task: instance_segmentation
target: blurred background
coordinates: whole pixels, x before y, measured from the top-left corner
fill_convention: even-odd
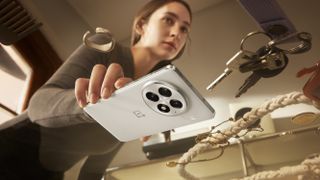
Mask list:
[[[296,79],[296,73],[304,67],[310,67],[320,59],[320,23],[316,20],[320,15],[320,1],[316,0],[303,1],[299,0],[277,0],[279,4],[298,31],[304,31],[312,34],[312,49],[306,53],[295,55],[288,55],[289,63],[287,67],[282,73],[275,77],[261,80],[246,93],[239,98],[234,97],[238,89],[250,73],[242,73],[235,71],[211,92],[206,91],[205,87],[221,74],[226,67],[226,63],[239,49],[241,39],[246,36],[249,32],[261,30],[259,26],[254,20],[240,5],[238,1],[232,0],[188,0],[193,10],[193,18],[191,34],[191,41],[188,45],[185,54],[175,63],[182,72],[216,110],[215,118],[198,124],[178,129],[172,134],[172,138],[179,138],[193,135],[200,130],[207,128],[234,116],[235,112],[243,107],[256,107],[275,96],[295,91],[301,91],[309,76]],[[29,0],[20,2],[38,22],[42,23],[40,30],[53,52],[55,57],[63,62],[82,42],[82,36],[87,30],[93,32],[97,26],[109,29],[117,40],[123,44],[129,45],[132,22],[135,12],[148,0]],[[24,99],[28,91],[27,86],[34,77],[33,68],[23,60],[23,56],[13,47],[2,45],[0,63],[4,64],[4,59],[10,59],[0,70],[0,81],[1,85],[0,102],[11,111],[0,111],[0,123],[9,119],[23,110]],[[284,164],[293,164],[301,161],[307,154],[320,151],[319,136],[311,133],[302,138],[302,136],[292,137],[288,139],[271,140],[256,144],[257,148],[252,148],[249,153],[255,157],[254,161],[274,168]],[[311,106],[303,105],[295,105],[274,112],[263,120],[265,127],[265,135],[319,124],[319,120],[315,121],[310,124],[298,125],[291,122],[291,117],[303,112],[316,112],[317,110]],[[217,164],[200,164],[194,169],[201,169],[197,173],[201,173],[203,178],[209,179],[213,177],[228,178],[234,176],[241,176],[241,162],[233,163],[238,156],[239,149],[232,152],[232,148]],[[116,167],[144,162],[144,166],[148,167],[148,161],[141,147],[146,145],[137,140],[125,144],[114,160],[111,166]],[[266,43],[267,39],[261,39],[250,42],[248,48],[254,51]],[[169,177],[159,179],[175,179],[178,174],[171,169],[158,174],[160,178],[169,173]],[[156,171],[149,170],[141,168],[141,172],[150,172],[150,176],[155,176]],[[116,171],[113,177],[121,179],[127,177]],[[158,141],[163,135],[155,135],[153,143]],[[268,147],[270,154],[259,152]],[[166,168],[160,165],[150,169]],[[292,148],[288,148],[288,143],[292,143]],[[306,146],[307,141],[313,145]],[[135,173],[139,175],[139,171],[135,169]],[[213,170],[218,166],[223,168]],[[224,166],[219,166],[224,163],[228,163]],[[292,150],[292,154],[286,153]]]

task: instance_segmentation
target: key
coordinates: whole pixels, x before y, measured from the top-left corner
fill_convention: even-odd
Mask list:
[[[254,72],[245,80],[245,81],[243,85],[239,88],[238,92],[235,97],[237,98],[241,96],[242,94],[246,93],[248,89],[255,85],[261,78],[261,76]]]
[[[245,50],[239,50],[226,64],[227,68],[234,70],[239,70],[239,67],[243,64],[253,61],[258,60],[259,57],[257,53]]]
[[[249,62],[247,61],[252,61],[252,59],[257,58],[257,54],[253,52],[244,50],[241,50],[237,52],[226,64],[227,67],[221,75],[211,83],[208,85],[206,89],[209,91],[213,89],[215,87],[223,80],[235,70],[239,70],[239,67],[243,64]]]
[[[263,64],[264,63],[266,68],[272,71],[273,70],[284,68],[286,66],[285,57],[284,58],[285,54],[281,51],[277,52],[270,53],[269,55],[265,56],[267,57],[263,60]]]
[[[298,33],[294,33],[279,39],[274,39],[269,42],[268,42],[267,46],[270,47],[274,47],[283,51],[284,53],[289,54],[297,54],[306,52],[310,50],[312,46],[312,37],[310,33],[306,32],[300,32]],[[291,43],[295,45],[295,46],[289,49],[286,48],[286,49],[279,48],[278,45],[285,44],[289,44],[287,43]],[[299,44],[295,44],[298,42],[299,42]]]
[[[286,67],[288,64],[288,59],[284,52],[280,50],[276,49],[269,49],[269,52],[265,55],[262,56],[261,61],[263,64],[263,65],[261,69],[254,70],[255,73],[264,78],[269,78],[274,77],[281,73]]]
[[[210,91],[215,87],[224,79],[233,72],[232,71],[232,70],[228,68],[226,68],[222,74],[216,79],[211,83],[208,85],[206,89],[209,91]]]
[[[267,69],[271,71],[284,68],[285,67],[287,63],[285,61],[285,55],[282,51],[274,52],[273,53],[270,49],[270,53],[267,54],[260,57],[261,58],[257,60],[253,60],[249,62],[246,62],[241,65],[240,64],[239,70],[241,73],[245,73],[251,71],[255,71],[265,69]]]

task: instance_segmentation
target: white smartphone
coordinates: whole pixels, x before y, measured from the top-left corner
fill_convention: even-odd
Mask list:
[[[95,104],[88,104],[84,109],[86,113],[99,123],[107,130],[119,140],[124,142],[133,140],[141,137],[150,135],[206,120],[214,118],[215,111],[175,66],[169,65],[164,67],[130,83],[114,92],[110,98],[106,99],[101,99]]]

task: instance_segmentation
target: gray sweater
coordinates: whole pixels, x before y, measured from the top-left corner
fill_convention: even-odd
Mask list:
[[[51,170],[58,171],[65,171],[71,167],[81,159],[88,156],[88,157],[82,169],[79,179],[91,179],[90,174],[102,174],[121,145],[121,143],[97,123],[85,115],[83,109],[78,106],[74,93],[75,82],[77,78],[89,78],[94,65],[99,64],[104,64],[107,68],[110,63],[117,63],[121,65],[124,71],[125,76],[133,78],[134,73],[133,58],[130,49],[116,44],[115,48],[109,53],[102,53],[82,45],[74,52],[49,80],[49,81],[34,94],[30,102],[28,110],[28,114],[31,120],[41,126],[40,160],[45,167]],[[109,41],[106,37],[99,35],[95,35],[92,40],[98,43],[105,43]]]

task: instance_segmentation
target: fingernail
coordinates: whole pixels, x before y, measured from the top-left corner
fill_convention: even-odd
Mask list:
[[[120,82],[118,82],[114,84],[114,86],[117,90],[118,89],[121,87],[119,83]]]
[[[143,139],[143,143],[144,142],[148,141],[149,137],[143,137],[142,141]]]
[[[108,94],[109,92],[107,88],[103,88],[102,92],[102,96],[104,99],[108,98]]]
[[[94,93],[91,93],[89,99],[90,97],[90,101],[91,103],[95,103],[95,97],[96,97]]]
[[[82,108],[84,108],[86,105],[87,104],[83,102],[85,101],[81,100],[79,102],[79,106]]]

